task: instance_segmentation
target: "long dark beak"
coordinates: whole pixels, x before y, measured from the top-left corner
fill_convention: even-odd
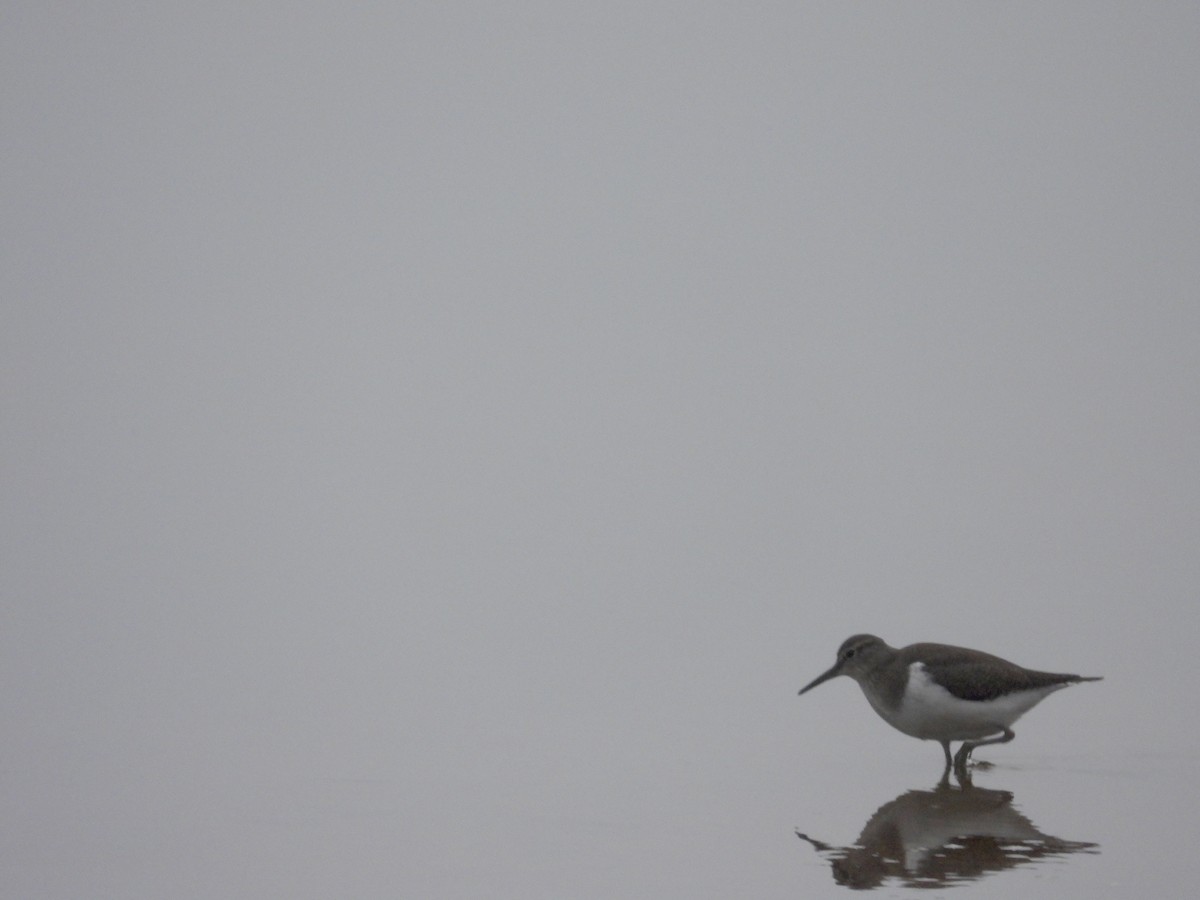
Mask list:
[[[840,661],[799,691],[800,696],[801,695],[827,681],[842,674]]]

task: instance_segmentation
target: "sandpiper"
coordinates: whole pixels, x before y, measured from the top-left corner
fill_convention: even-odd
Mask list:
[[[874,710],[895,729],[921,740],[938,740],[944,749],[947,771],[952,763],[950,742],[964,742],[952,760],[956,770],[964,770],[972,750],[983,745],[1010,742],[1015,735],[1010,727],[1017,719],[1051,693],[1072,684],[1101,678],[1030,670],[982,651],[934,643],[917,643],[896,650],[874,635],[861,634],[850,637],[839,647],[836,664],[798,692],[802,694],[841,674],[855,679]]]

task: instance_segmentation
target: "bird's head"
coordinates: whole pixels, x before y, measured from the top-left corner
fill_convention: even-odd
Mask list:
[[[831,679],[841,675],[845,675],[857,680],[875,667],[890,649],[886,643],[876,636],[865,634],[859,634],[846,639],[838,650],[836,663],[828,670],[799,691],[802,694]]]

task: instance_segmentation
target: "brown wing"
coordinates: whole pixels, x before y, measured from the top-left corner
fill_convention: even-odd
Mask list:
[[[1029,670],[1001,658],[983,652],[937,644],[917,644],[903,649],[901,653],[906,659],[906,663],[920,659],[932,680],[960,699],[972,701],[984,701],[1018,691],[1066,685],[1086,679],[1074,674],[1052,673]]]

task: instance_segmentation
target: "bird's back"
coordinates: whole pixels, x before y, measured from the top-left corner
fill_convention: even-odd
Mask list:
[[[1081,681],[1100,680],[1096,678],[1064,673],[1051,673],[1028,669],[988,653],[935,643],[919,643],[902,648],[898,653],[898,662],[906,668],[913,662],[920,660],[930,678],[959,699],[974,701],[988,701],[1014,692],[1062,687]]]

